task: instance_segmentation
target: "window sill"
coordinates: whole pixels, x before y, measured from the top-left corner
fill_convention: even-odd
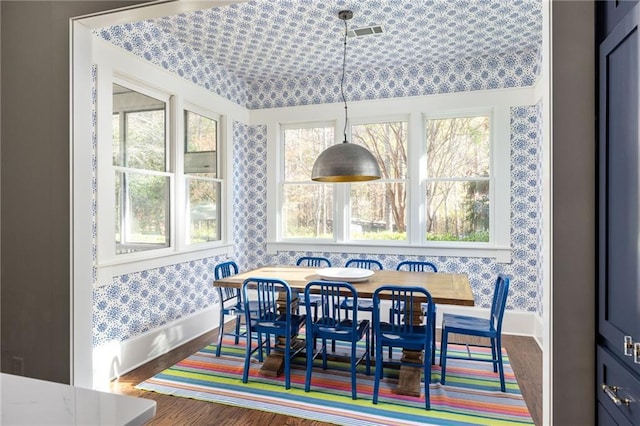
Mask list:
[[[132,256],[122,259],[116,258],[107,262],[103,262],[98,265],[98,273],[96,285],[98,286],[110,284],[114,277],[143,271],[158,268],[164,266],[187,262],[215,256],[226,255],[231,255],[233,250],[233,244],[226,244],[204,249],[194,249],[168,253],[167,250],[162,250],[162,253],[153,253],[149,252],[137,253],[141,256]]]
[[[297,251],[341,253],[386,254],[394,254],[420,256],[470,257],[495,259],[497,263],[511,263],[511,248],[507,246],[501,246],[478,243],[468,243],[463,247],[449,243],[434,243],[428,246],[414,246],[406,244],[391,244],[377,241],[369,243],[346,243],[324,242],[312,242],[308,240],[301,242],[267,242],[267,254],[276,254],[281,251]]]

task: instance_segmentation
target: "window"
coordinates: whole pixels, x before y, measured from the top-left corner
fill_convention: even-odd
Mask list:
[[[117,254],[129,253],[167,247],[170,245],[170,194],[171,174],[167,172],[168,157],[166,131],[167,106],[165,102],[117,84],[113,84],[113,114],[112,155],[115,174],[115,237]]]
[[[218,135],[218,117],[213,118],[188,110],[184,110],[185,144],[184,165],[187,221],[186,232],[186,244],[194,244],[221,240],[220,221],[221,181],[218,177],[217,157]]]
[[[407,240],[407,217],[406,213],[407,199],[407,121],[402,121],[359,124],[352,126],[352,142],[365,146],[377,158],[381,171],[382,179],[372,182],[351,184],[350,199],[350,225],[349,232],[351,240]]]
[[[283,163],[284,167],[282,189],[282,196],[281,225],[283,238],[333,238],[334,208],[334,195],[333,186],[313,182],[310,180],[312,168],[316,157],[326,148],[334,143],[334,127],[327,125],[312,125],[304,127],[283,127]]]
[[[336,186],[310,181],[314,161],[323,150],[335,143],[335,125],[284,126],[282,131],[283,155],[282,207],[281,212],[283,239],[305,239],[386,240],[407,240],[406,219],[407,177],[407,121],[390,121],[386,122],[369,122],[352,126],[352,142],[364,145],[377,157],[382,171],[383,179],[374,182],[351,184],[347,202],[339,205],[335,202]],[[341,229],[339,233],[334,232],[335,217],[338,217],[343,205],[349,205],[348,229]]]
[[[425,200],[426,204],[426,241],[450,241],[489,242],[490,228],[490,117],[486,115],[426,120],[426,141],[427,175]]]
[[[340,142],[344,122],[337,109],[323,105],[265,110],[257,114],[258,120],[280,131],[267,132],[268,148],[279,167],[268,168],[267,252],[272,255],[282,251],[317,251],[337,253],[384,254],[494,258],[499,262],[510,262],[511,258],[511,144],[514,130],[511,122],[513,105],[529,105],[528,93],[484,93],[459,93],[422,97],[358,102],[354,104],[347,136],[350,143],[364,145],[377,158],[383,177],[374,181],[347,183],[323,183],[310,181],[311,169],[316,158],[326,147]],[[301,120],[305,117],[317,117],[318,122],[283,124],[292,119]]]
[[[170,95],[127,80],[116,79],[112,86],[112,128],[110,153],[102,149],[102,155],[111,157],[113,184],[109,178],[100,180],[103,188],[113,191],[114,199],[101,198],[101,228],[107,228],[106,223],[114,223],[115,227],[98,233],[106,239],[115,233],[114,243],[102,245],[101,260],[104,265],[149,259],[222,246],[226,236],[222,231],[222,219],[228,215],[224,201],[224,179],[220,171],[221,116],[205,108],[189,103],[180,95]],[[105,206],[112,206],[107,214]]]

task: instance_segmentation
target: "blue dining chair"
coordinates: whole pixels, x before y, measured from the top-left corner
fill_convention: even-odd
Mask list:
[[[373,325],[375,337],[375,378],[373,396],[373,403],[377,405],[380,381],[383,374],[384,365],[405,365],[422,368],[424,379],[425,408],[430,410],[430,402],[429,385],[431,381],[432,347],[433,343],[432,332],[433,328],[429,321],[433,316],[434,305],[431,294],[424,287],[410,286],[384,285],[376,289],[373,296]],[[383,360],[383,349],[386,345],[389,349],[398,348],[413,351],[421,351],[424,355],[414,359],[404,356],[397,360],[390,358]],[[390,300],[393,306],[402,306],[402,309],[395,310],[389,322],[382,322],[380,312],[381,299]],[[427,324],[422,323],[423,308],[420,303],[426,299],[426,312]]]
[[[285,388],[289,390],[291,381],[290,374],[290,360],[305,349],[305,344],[293,349],[291,347],[292,340],[299,334],[301,328],[305,323],[306,315],[300,315],[292,314],[292,289],[286,281],[266,278],[248,278],[242,284],[242,295],[245,305],[246,325],[247,323],[245,362],[242,381],[247,384],[252,354],[258,351],[258,360],[262,361],[262,350],[266,351],[267,356],[273,351],[283,351],[284,360]],[[271,335],[276,340],[280,337],[284,338],[283,344],[271,346]],[[255,332],[257,339],[257,345],[252,348],[252,336]],[[256,310],[250,309],[250,299],[256,303]],[[284,300],[278,298],[280,294],[284,294]]]
[[[343,314],[343,310],[340,306],[345,297],[351,297],[356,303],[358,299],[356,290],[351,284],[344,282],[320,281],[312,281],[306,284],[304,295],[306,308],[310,310],[311,296],[319,296],[318,304],[321,314],[319,318],[313,320],[308,315],[306,321],[307,367],[306,372],[305,391],[309,393],[311,381],[313,362],[320,353],[322,357],[322,368],[327,370],[327,339],[331,340],[333,345],[334,341],[350,342],[350,355],[352,399],[357,399],[357,389],[356,384],[357,378],[356,367],[364,358],[366,367],[366,374],[370,376],[370,350],[369,346],[370,328],[370,321],[366,319],[358,320],[357,309],[352,304],[352,320]],[[364,353],[357,355],[357,343],[365,337],[366,347]],[[321,339],[322,345],[319,350],[314,351],[317,345],[317,339]]]
[[[324,267],[331,267],[332,265],[329,259],[322,257],[303,256],[297,259],[296,266]],[[314,315],[313,317],[314,321],[317,320],[318,308],[318,303],[319,297],[316,297],[316,295],[311,295],[311,299],[312,303],[308,306],[313,307]],[[308,315],[309,311],[306,311]]]
[[[345,267],[349,268],[350,267],[374,270],[383,270],[383,266],[380,261],[369,259],[350,259],[345,263]],[[373,308],[373,303],[372,299],[366,298],[359,298],[356,305],[357,311],[372,312]],[[341,308],[344,309],[347,315],[352,308],[354,303],[354,299],[348,298],[342,301]],[[370,349],[373,353],[374,347],[374,337],[372,334],[371,339]]]
[[[296,265],[299,266],[322,267],[331,267],[332,265],[330,260],[324,257],[304,256],[297,259]]]
[[[224,335],[230,335],[235,337],[235,344],[239,344],[239,338],[244,336],[244,332],[240,331],[242,319],[245,315],[245,306],[242,302],[241,292],[239,288],[222,287],[216,287],[220,304],[219,308],[220,322],[218,333],[218,339],[215,356],[220,357],[222,345]],[[215,281],[238,273],[238,267],[236,263],[232,261],[228,261],[216,265],[214,269]],[[225,319],[227,315],[231,315],[235,317],[234,332],[225,332]],[[249,308],[255,310],[256,305],[251,303]]]
[[[353,267],[365,269],[376,270],[383,270],[383,265],[379,261],[370,259],[349,259],[345,264],[346,268]],[[372,299],[367,299],[362,298],[358,299],[357,308],[360,311],[372,312],[373,308],[373,304]],[[341,307],[347,311],[351,310],[353,303],[353,299],[348,298],[348,299],[343,300]]]
[[[403,270],[417,272],[438,272],[436,265],[430,262],[424,261],[402,261],[397,264],[396,270]]]
[[[402,261],[397,264],[396,270],[400,271],[404,270],[414,272],[430,272],[437,273],[438,271],[436,265],[430,262],[424,261]],[[436,307],[434,304],[433,314],[433,318],[431,318],[429,322],[431,323],[433,328],[432,333],[433,340],[432,353],[432,363],[435,364],[435,352],[436,346],[435,342],[436,336],[436,318],[437,314]],[[403,307],[391,306],[389,315],[392,319],[394,311],[400,309],[402,311]],[[392,358],[392,351],[389,349],[389,357]],[[426,308],[426,304],[423,304],[423,311]]]
[[[499,274],[496,280],[490,314],[489,318],[444,313],[442,327],[442,337],[440,353],[441,377],[441,384],[445,385],[447,359],[461,359],[493,363],[493,372],[499,372],[501,392],[506,390],[502,355],[501,336],[502,323],[508,294],[510,279],[503,274]],[[449,333],[489,338],[491,343],[490,345],[449,342]],[[478,347],[491,348],[491,359],[485,358],[472,357],[468,347]],[[450,355],[447,350],[448,343],[457,344],[464,344],[467,348],[467,356]]]

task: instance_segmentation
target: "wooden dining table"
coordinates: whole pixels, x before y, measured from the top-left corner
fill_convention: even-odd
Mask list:
[[[469,280],[466,274],[435,272],[421,272],[386,270],[374,270],[372,275],[365,281],[352,283],[358,292],[358,297],[367,298],[372,298],[376,289],[383,285],[390,284],[402,286],[418,286],[427,289],[432,296],[434,303],[473,306],[474,300]],[[214,286],[222,287],[241,288],[243,282],[249,278],[261,278],[280,279],[286,281],[294,292],[302,293],[308,282],[323,279],[316,272],[319,268],[315,267],[293,266],[288,265],[282,266],[264,266],[214,281]],[[402,366],[399,373],[399,381],[396,393],[415,396],[420,396],[421,369],[417,367]],[[273,356],[267,357],[261,369],[261,374],[269,376],[276,376],[280,374],[283,368],[283,361],[282,356],[275,355],[277,351],[272,351]],[[403,357],[420,365],[423,354],[415,351],[404,351]],[[427,301],[416,298],[414,312],[421,312],[420,303]],[[384,298],[383,292],[380,297]]]

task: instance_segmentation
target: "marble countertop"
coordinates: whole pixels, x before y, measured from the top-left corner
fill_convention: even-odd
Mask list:
[[[0,378],[0,395],[1,399],[0,414],[0,424],[8,426],[13,425],[108,425],[112,426],[127,425],[142,425],[151,419],[156,414],[156,402],[152,400],[92,390],[51,382],[1,373]]]

